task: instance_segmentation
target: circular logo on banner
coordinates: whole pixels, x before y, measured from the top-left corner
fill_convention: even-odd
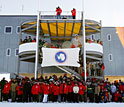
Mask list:
[[[56,53],[55,58],[57,62],[61,63],[65,62],[67,57],[66,55],[67,54],[61,51],[60,51]]]

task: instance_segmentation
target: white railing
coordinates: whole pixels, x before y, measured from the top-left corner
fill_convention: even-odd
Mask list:
[[[30,43],[26,43],[19,45],[19,54],[23,52],[25,52],[36,51],[36,42],[32,42]]]
[[[86,51],[97,52],[104,54],[103,53],[103,46],[101,44],[95,43],[86,43],[85,47],[86,46],[85,50],[86,48]]]
[[[56,17],[56,11],[40,11],[41,15],[55,15]],[[61,15],[64,16],[72,16],[72,15],[71,11],[62,11]],[[82,12],[80,11],[76,11],[76,19],[77,19],[81,20],[82,16]]]

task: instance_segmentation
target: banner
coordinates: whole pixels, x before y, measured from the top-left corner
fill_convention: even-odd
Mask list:
[[[80,48],[70,48],[62,49],[48,48],[42,48],[43,58],[43,60],[41,65],[42,67],[51,66],[71,66],[80,67],[80,64],[78,63],[79,61],[79,52]]]

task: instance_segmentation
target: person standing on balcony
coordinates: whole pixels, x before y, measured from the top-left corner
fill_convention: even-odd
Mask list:
[[[56,9],[57,14],[55,15],[57,15],[57,19],[61,19],[61,17],[62,9],[58,6]]]
[[[76,9],[74,7],[72,11],[71,9],[72,17],[74,19],[76,19]]]

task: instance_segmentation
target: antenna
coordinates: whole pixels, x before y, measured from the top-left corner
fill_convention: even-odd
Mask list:
[[[24,4],[22,4],[22,14],[24,10]]]
[[[0,12],[2,12],[2,5],[0,5]]]

